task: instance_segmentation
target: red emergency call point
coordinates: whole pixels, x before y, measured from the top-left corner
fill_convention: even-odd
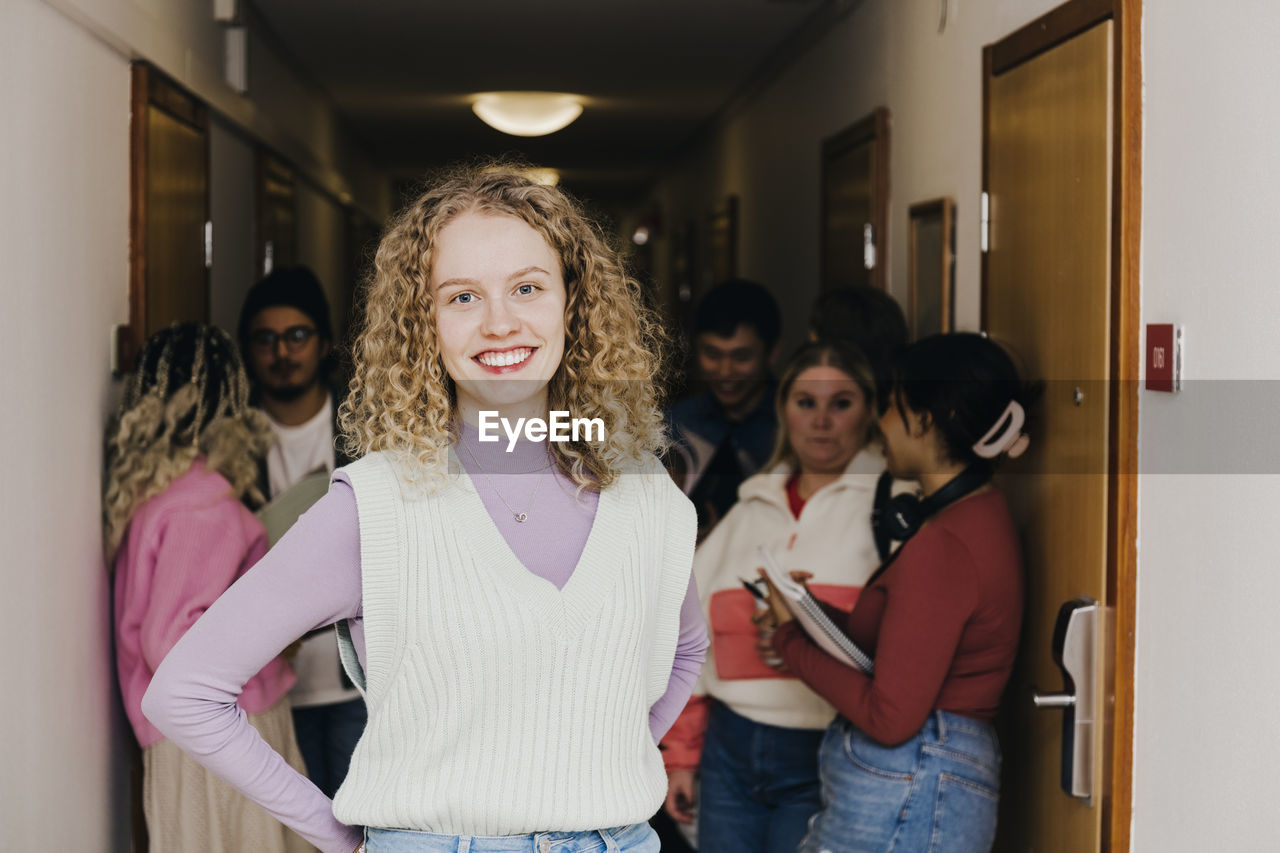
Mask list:
[[[1179,390],[1179,370],[1180,366],[1179,337],[1173,324],[1146,324],[1146,362],[1145,389],[1172,393]]]

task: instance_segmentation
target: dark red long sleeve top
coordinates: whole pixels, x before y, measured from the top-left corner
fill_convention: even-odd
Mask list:
[[[795,622],[780,627],[773,644],[789,669],[835,706],[840,713],[870,737],[889,745],[905,742],[919,730],[934,709],[988,721],[994,718],[1017,653],[1023,605],[1023,570],[1017,536],[1005,500],[999,492],[990,490],[970,496],[944,509],[903,545],[899,556],[882,575],[862,591],[852,613],[838,613],[849,636],[875,658],[875,673],[871,678],[839,662],[818,648]]]

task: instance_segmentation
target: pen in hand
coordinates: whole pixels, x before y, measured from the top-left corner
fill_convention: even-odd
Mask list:
[[[758,603],[767,603],[766,597],[756,584],[740,577],[739,579],[741,583]]]
[[[758,585],[740,577],[739,580],[755,599],[756,615],[752,620],[758,631],[757,651],[760,653],[762,662],[774,669],[782,666],[782,660],[772,652],[771,640],[773,632],[776,627],[769,618],[772,614],[772,608],[768,598],[760,589]]]

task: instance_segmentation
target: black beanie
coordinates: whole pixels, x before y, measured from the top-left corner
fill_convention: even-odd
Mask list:
[[[295,308],[308,316],[316,327],[320,340],[332,341],[329,306],[319,281],[310,269],[302,265],[291,267],[278,267],[252,287],[246,296],[239,318],[238,337],[242,350],[247,350],[251,322],[258,313],[266,308],[283,306]]]

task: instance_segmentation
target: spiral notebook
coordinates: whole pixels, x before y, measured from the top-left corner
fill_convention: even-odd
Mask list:
[[[849,638],[831,619],[804,585],[793,580],[789,573],[783,571],[766,548],[760,546],[758,553],[770,581],[782,596],[782,601],[802,628],[818,646],[837,660],[868,675],[874,675],[873,660]]]

